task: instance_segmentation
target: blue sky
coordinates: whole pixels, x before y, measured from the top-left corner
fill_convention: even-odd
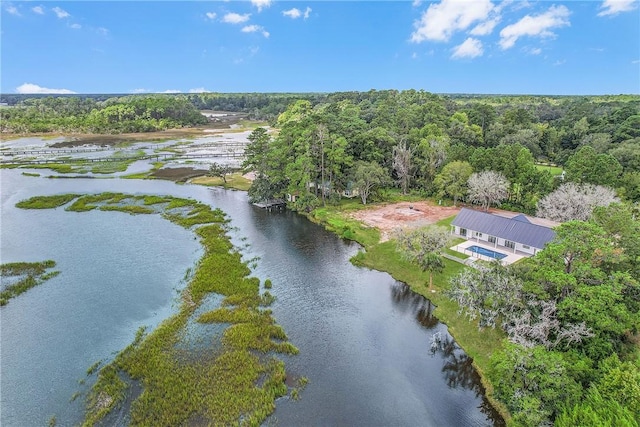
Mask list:
[[[419,89],[436,93],[478,93],[575,95],[588,94],[640,94],[640,12],[638,0],[544,1],[441,0],[437,1],[284,1],[262,0],[240,1],[107,1],[1,1],[1,93],[135,93],[177,91],[182,92],[326,92],[356,90]]]

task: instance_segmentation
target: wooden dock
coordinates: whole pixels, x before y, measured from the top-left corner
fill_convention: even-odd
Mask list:
[[[268,199],[270,200],[266,200],[259,202],[255,202],[252,204],[258,207],[270,210],[274,208],[283,208],[286,206],[286,202],[282,199]]]

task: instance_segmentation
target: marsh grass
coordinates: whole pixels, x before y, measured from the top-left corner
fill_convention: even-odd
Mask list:
[[[104,205],[99,207],[100,210],[105,211],[118,211],[127,213],[135,215],[136,214],[150,214],[154,213],[154,210],[143,206],[133,205],[122,206],[114,205]]]
[[[98,360],[100,361],[97,361],[87,369],[87,376],[93,375],[94,373],[98,371],[98,369],[102,363],[102,360]]]
[[[130,412],[130,424],[147,426],[203,424],[214,425],[260,425],[275,409],[275,398],[287,395],[285,364],[275,357],[276,353],[296,355],[299,350],[289,342],[284,331],[275,321],[270,310],[263,308],[274,299],[268,292],[260,294],[260,280],[249,276],[250,270],[227,236],[228,220],[223,212],[193,200],[153,196],[136,196],[117,193],[103,193],[96,195],[68,195],[68,201],[75,200],[66,210],[81,212],[96,209],[148,214],[154,212],[183,227],[201,226],[194,229],[204,248],[204,252],[185,290],[179,312],[163,322],[149,335],[140,329],[132,343],[98,371],[98,377],[87,398],[87,411],[83,425],[90,426],[100,422],[113,409],[120,406],[131,392],[131,381],[140,381],[143,392],[132,401]],[[191,317],[210,292],[225,296],[221,307],[200,315],[196,320],[202,323],[214,322],[228,325],[222,334],[220,346],[211,349],[208,357],[188,357],[177,346]],[[100,366],[96,363],[87,369],[87,375],[94,373]]]
[[[23,209],[47,209],[56,208],[64,205],[68,203],[78,197],[80,195],[74,194],[62,194],[64,195],[44,196],[39,196],[33,197],[29,199],[21,201],[16,204],[16,207]]]
[[[83,170],[81,172],[74,168],[71,164],[65,163],[47,163],[45,164],[38,164],[28,165],[28,169],[48,169],[55,172],[62,173],[71,173],[75,172],[82,173],[87,172]],[[21,167],[25,165],[23,165],[17,164],[16,167]]]
[[[0,293],[0,307],[8,304],[9,300],[16,297],[34,287],[39,285],[56,276],[61,272],[57,271],[46,271],[55,267],[56,263],[52,260],[48,260],[41,262],[24,262],[8,263],[0,265],[0,281],[3,282],[8,279],[16,279],[15,283],[3,287]]]
[[[153,162],[151,170],[144,172],[137,173],[121,176],[119,178],[128,179],[157,179],[152,173],[162,168],[165,164],[165,162],[157,161],[159,162]]]

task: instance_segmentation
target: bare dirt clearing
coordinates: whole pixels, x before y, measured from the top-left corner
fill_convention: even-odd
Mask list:
[[[428,201],[421,201],[419,202],[401,202],[363,210],[351,213],[351,217],[360,221],[369,226],[375,227],[379,229],[381,234],[381,241],[387,241],[392,231],[398,228],[416,228],[435,223],[440,220],[455,215],[460,211],[460,207],[446,207],[440,206]]]

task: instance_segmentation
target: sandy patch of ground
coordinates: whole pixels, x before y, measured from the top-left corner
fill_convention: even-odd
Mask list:
[[[359,211],[350,214],[351,217],[371,226],[378,228],[381,234],[381,241],[385,241],[389,239],[390,235],[395,229],[402,228],[416,228],[434,223],[442,219],[455,215],[460,211],[460,207],[447,207],[439,206],[429,201],[421,201],[417,202],[404,202],[396,203]]]

